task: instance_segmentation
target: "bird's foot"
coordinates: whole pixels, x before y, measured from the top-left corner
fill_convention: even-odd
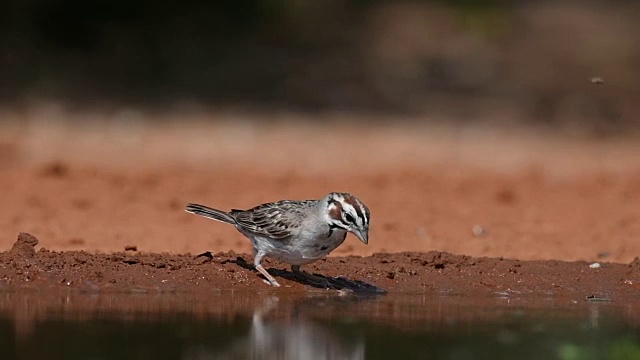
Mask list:
[[[262,280],[266,283],[272,286],[276,287],[280,287],[280,285],[273,276],[272,276],[260,265],[256,265],[255,268],[264,276],[266,280]]]

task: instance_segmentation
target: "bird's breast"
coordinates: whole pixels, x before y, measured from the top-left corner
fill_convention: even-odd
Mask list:
[[[343,243],[346,237],[346,231],[339,229],[333,230],[330,235],[327,228],[326,232],[302,232],[284,242],[278,240],[255,237],[252,240],[255,250],[265,252],[269,257],[294,265],[302,265],[310,263],[324,257]]]

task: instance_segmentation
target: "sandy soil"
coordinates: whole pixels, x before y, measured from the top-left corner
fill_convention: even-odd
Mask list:
[[[592,268],[588,262],[524,261],[496,258],[476,258],[439,252],[419,252],[382,253],[367,257],[352,256],[327,258],[307,266],[306,271],[326,279],[327,283],[317,283],[294,277],[285,264],[267,260],[265,264],[272,274],[281,278],[282,288],[274,288],[264,283],[259,275],[246,264],[252,262],[247,254],[223,253],[200,255],[175,255],[151,253],[121,252],[106,254],[91,254],[83,251],[53,252],[46,250],[35,251],[38,240],[30,234],[22,233],[10,251],[0,254],[0,287],[5,288],[71,288],[89,292],[122,292],[151,293],[216,291],[227,289],[288,292],[304,290],[309,286],[369,294],[389,292],[430,293],[438,295],[462,295],[512,297],[535,296],[572,298],[576,300],[605,301],[635,299],[640,289],[640,259],[628,264],[605,263],[599,268]]]
[[[485,291],[515,291],[525,293],[629,294],[640,291],[637,261],[629,266],[640,253],[640,151],[637,141],[554,137],[515,130],[460,129],[372,126],[356,123],[342,124],[336,120],[330,137],[326,125],[284,125],[276,120],[264,125],[211,125],[196,121],[184,126],[139,124],[115,129],[111,123],[80,126],[73,123],[21,123],[3,126],[0,141],[0,187],[3,191],[0,213],[0,249],[8,250],[2,255],[0,284],[65,284],[106,289],[125,283],[152,289],[202,286],[263,286],[257,274],[237,264],[235,252],[250,262],[250,243],[233,228],[185,213],[182,209],[187,202],[198,202],[225,209],[250,207],[262,202],[288,198],[298,199],[319,197],[330,191],[349,191],[360,197],[372,210],[372,228],[368,247],[351,237],[327,259],[309,266],[307,271],[365,281],[389,290],[446,292]],[[10,250],[20,232],[29,232],[39,239],[38,251],[25,266]],[[208,260],[194,256],[207,251],[218,255]],[[590,269],[587,262],[603,261],[602,269]],[[268,261],[267,266],[285,270],[285,265]],[[295,289],[301,285],[285,279],[285,284]],[[586,261],[569,263],[547,260]],[[128,247],[137,251],[122,253]]]

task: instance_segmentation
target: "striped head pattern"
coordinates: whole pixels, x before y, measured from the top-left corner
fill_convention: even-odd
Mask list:
[[[356,197],[347,193],[341,193],[333,192],[325,196],[327,203],[328,216],[331,228],[339,228],[352,233],[358,237],[363,243],[367,244],[370,219],[370,210]]]

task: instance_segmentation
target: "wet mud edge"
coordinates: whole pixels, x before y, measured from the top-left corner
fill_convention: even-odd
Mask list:
[[[596,266],[589,262],[539,261],[524,261],[500,258],[474,257],[433,251],[428,252],[379,253],[368,257],[351,256],[343,257],[329,257],[303,267],[306,272],[328,280],[329,288],[351,291],[402,293],[430,293],[436,295],[462,295],[511,297],[526,296],[569,296],[578,300],[593,301],[610,301],[640,298],[640,258],[627,264],[603,262]],[[252,256],[233,252],[205,253],[199,255],[185,254],[144,253],[135,251],[95,254],[82,251],[53,252],[43,247],[36,250],[39,240],[27,233],[21,233],[11,249],[0,253],[0,292],[24,289],[68,288],[91,292],[124,292],[147,293],[180,292],[201,292],[224,290],[268,291],[282,293],[322,289],[324,285],[310,283],[295,277],[286,264],[266,259],[263,264],[281,282],[282,288],[273,288],[265,284],[259,274],[251,268]]]

